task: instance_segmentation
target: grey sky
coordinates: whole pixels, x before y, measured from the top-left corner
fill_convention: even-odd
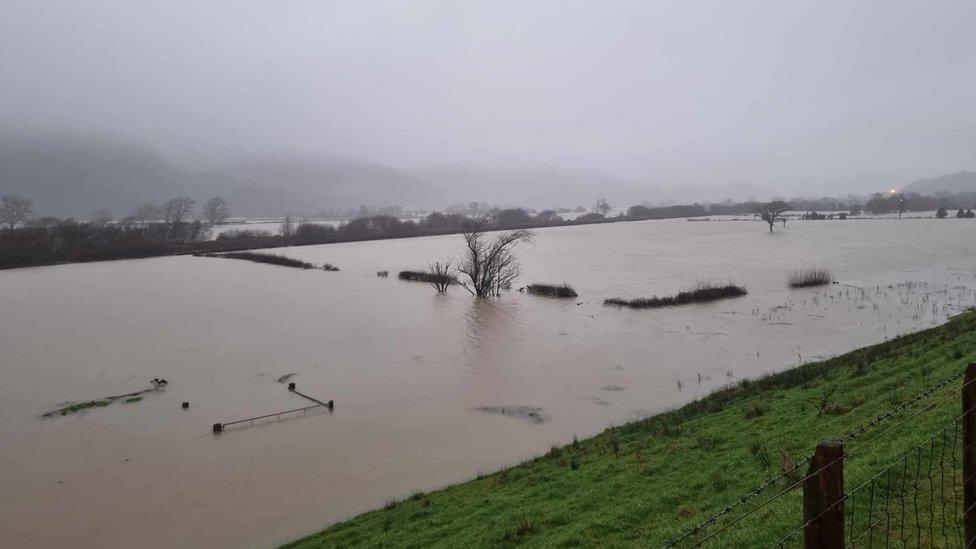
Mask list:
[[[535,163],[597,170],[650,183],[712,185],[741,182],[792,190],[809,183],[833,192],[850,183],[887,178],[901,181],[974,167],[976,136],[976,1],[947,1],[585,2],[548,2],[208,1],[0,0],[0,124],[7,128],[54,128],[124,135],[198,162],[234,154],[263,152],[340,153],[407,167],[445,163],[480,164]]]

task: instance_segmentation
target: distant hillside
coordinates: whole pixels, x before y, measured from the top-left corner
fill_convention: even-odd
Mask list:
[[[150,151],[130,144],[92,139],[34,137],[18,138],[0,136],[0,194],[17,194],[34,200],[34,211],[40,215],[75,216],[84,217],[101,208],[107,208],[118,214],[126,213],[140,203],[150,201],[157,202],[178,195],[190,193],[195,189],[193,176]]]
[[[932,196],[945,193],[949,193],[976,192],[976,172],[962,171],[957,173],[944,175],[928,179],[921,179],[912,183],[904,189],[908,192],[915,192],[924,195]]]
[[[160,203],[175,196],[189,195],[200,203],[217,194],[231,200],[234,215],[257,216],[291,213],[309,214],[332,208],[350,208],[362,205],[401,205],[407,207],[441,206],[441,191],[434,185],[381,164],[340,157],[296,158],[249,158],[231,162],[206,172],[185,168],[149,149],[120,140],[71,137],[32,136],[0,136],[0,194],[17,194],[33,200],[36,215],[74,216],[85,219],[97,210],[107,208],[117,217],[127,215],[139,204],[146,202]]]
[[[85,136],[29,135],[0,135],[0,194],[15,193],[34,200],[35,215],[87,218],[99,209],[107,209],[116,217],[123,217],[143,202],[159,203],[178,195],[189,195],[200,203],[215,195],[223,196],[231,202],[233,215],[252,216],[317,213],[325,210],[355,208],[361,205],[442,208],[452,203],[478,201],[495,204],[534,207],[591,205],[602,196],[614,206],[625,206],[656,195],[637,183],[622,181],[605,173],[556,167],[515,165],[502,167],[438,166],[408,172],[374,162],[332,155],[309,157],[260,157],[240,158],[203,170],[187,168],[146,147],[122,140]]]
[[[231,182],[236,188],[225,193],[240,214],[257,215],[268,213],[314,213],[329,209],[354,208],[363,205],[399,205],[410,208],[440,206],[442,201],[440,188],[425,181],[381,164],[341,157],[320,157],[316,158],[251,158],[228,164],[209,176]]]
[[[422,168],[412,172],[416,177],[429,181],[443,190],[444,199],[449,202],[466,202],[472,200],[507,206],[519,206],[539,208],[556,207],[592,206],[599,197],[607,198],[613,206],[640,200],[648,193],[637,189],[635,185],[608,174],[589,170],[565,169],[556,167],[521,165],[517,164],[503,167],[489,166],[445,165]]]

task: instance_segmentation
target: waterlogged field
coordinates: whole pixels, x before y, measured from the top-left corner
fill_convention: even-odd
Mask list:
[[[10,546],[266,546],[284,542],[393,499],[465,479],[545,452],[553,445],[682,404],[732,382],[816,360],[944,322],[947,317],[976,303],[976,225],[970,220],[794,221],[770,236],[761,223],[658,221],[544,229],[520,253],[524,263],[523,283],[571,283],[579,297],[558,299],[511,292],[496,300],[475,300],[457,287],[439,296],[426,284],[396,280],[395,273],[460,253],[460,235],[279,249],[271,251],[315,264],[332,263],[342,271],[301,270],[242,261],[181,257],[0,271],[0,494],[0,530]],[[737,283],[749,290],[746,296],[709,303],[643,310],[604,307],[602,299],[672,295],[703,280]],[[308,402],[286,390],[288,380],[313,397],[335,400],[335,409],[211,433],[211,424],[305,406]],[[786,287],[789,271],[811,265],[831,268],[838,284],[795,290]],[[65,415],[45,413],[92,402]],[[136,397],[112,398],[149,389]]]

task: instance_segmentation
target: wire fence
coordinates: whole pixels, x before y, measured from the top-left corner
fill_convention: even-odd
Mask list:
[[[793,525],[784,530],[774,547],[875,547],[972,547],[976,541],[976,374],[976,363],[945,379],[899,405],[855,427],[838,439],[819,445],[815,453],[797,460],[795,464],[739,497],[719,512],[670,540],[666,547],[749,545],[750,533],[740,530],[764,528],[766,537],[770,526],[781,526],[785,507]],[[884,453],[883,442],[897,430],[917,428],[911,421],[958,396],[963,395],[962,413],[934,430],[926,429],[919,444],[907,451],[882,458],[875,455],[868,478],[856,479],[852,487],[844,485],[844,462],[871,449]],[[785,498],[803,486],[803,506],[797,505],[796,498]],[[852,447],[844,451],[845,442]],[[893,418],[901,419],[888,425]],[[965,382],[957,383],[965,375]]]
[[[789,547],[801,544],[807,527],[828,512],[838,507],[843,507],[845,547],[943,547],[970,546],[964,542],[963,515],[963,482],[962,455],[966,448],[962,446],[962,416],[936,432],[931,437],[877,471],[867,480],[846,491],[842,497],[828,508],[817,515],[806,519],[777,543],[775,547]]]

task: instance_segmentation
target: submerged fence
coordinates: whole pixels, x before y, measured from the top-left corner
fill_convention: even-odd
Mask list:
[[[334,400],[323,401],[298,391],[295,383],[289,383],[288,388],[289,391],[315,403],[309,406],[261,415],[233,421],[214,423],[212,427],[213,433],[217,434],[221,433],[228,427],[245,424],[254,425],[256,421],[265,419],[274,418],[280,421],[282,418],[299,414],[305,415],[308,411],[318,409],[326,409],[331,413],[334,409]]]
[[[707,546],[711,547],[754,546],[745,528],[761,528],[772,509],[792,506],[790,514],[797,517],[796,523],[778,535],[773,547],[798,547],[830,549],[849,547],[976,547],[976,362],[963,371],[944,380],[923,393],[853,429],[838,439],[825,441],[818,445],[814,454],[803,458],[737,499],[720,512],[670,540],[667,547]],[[910,429],[912,420],[944,403],[959,397],[961,392],[961,409],[953,419],[921,434],[921,442],[906,452],[899,452],[883,458],[887,436],[899,429]],[[844,463],[871,450],[875,452],[870,476],[856,483],[845,484]],[[863,439],[862,435],[920,403],[924,404],[895,423]],[[802,487],[802,506],[785,497]]]

